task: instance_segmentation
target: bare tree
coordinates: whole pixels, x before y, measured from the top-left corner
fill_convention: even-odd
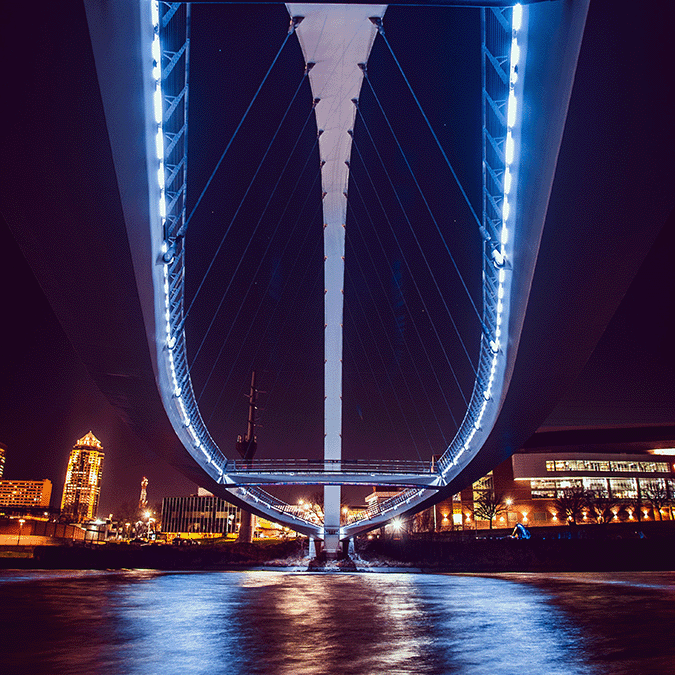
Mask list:
[[[560,491],[554,503],[555,508],[558,512],[559,517],[569,523],[576,525],[582,514],[583,508],[585,504],[585,491],[581,488],[576,487],[574,488],[566,488]]]
[[[655,518],[658,513],[658,519],[663,520],[663,516],[661,512],[663,508],[671,505],[674,501],[669,494],[664,481],[652,481],[642,488],[642,494],[645,500],[649,502],[654,510]]]
[[[425,533],[434,531],[433,512],[434,507],[415,514],[413,517],[412,528],[414,532]]]
[[[503,494],[497,494],[491,490],[484,490],[474,502],[474,517],[483,520],[489,520],[489,529],[493,529],[493,522],[496,517],[508,510]]]
[[[616,509],[620,501],[612,497],[605,496],[601,493],[587,490],[584,494],[584,504],[593,519],[600,523],[606,523],[611,521],[614,517]]]

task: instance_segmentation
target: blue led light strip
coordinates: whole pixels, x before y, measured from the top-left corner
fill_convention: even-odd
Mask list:
[[[161,249],[162,258],[165,341],[164,355],[173,392],[172,404],[177,408],[183,425],[183,440],[189,438],[190,452],[196,460],[201,454],[206,462],[205,467],[216,481],[224,482],[228,461],[209,433],[199,411],[187,364],[183,321],[185,204],[187,155],[187,108],[189,61],[189,6],[177,12],[174,6],[161,18],[158,0],[150,2],[153,35],[152,48],[154,92],[153,101],[154,121],[156,125],[155,142],[159,196],[157,207],[163,234]],[[260,488],[238,488],[238,497],[277,512],[304,525],[316,525],[293,514],[286,513],[285,504]],[[183,45],[162,45],[162,35],[168,40],[181,32],[171,29],[171,22],[185,20],[186,36]],[[186,66],[181,70],[177,65],[182,57]],[[167,67],[162,69],[163,59],[167,62]]]

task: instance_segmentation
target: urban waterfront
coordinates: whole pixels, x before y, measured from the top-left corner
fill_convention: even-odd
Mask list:
[[[0,670],[4,673],[213,673],[278,675],[408,673],[436,675],[455,674],[623,674],[674,673],[675,576],[673,572],[464,575],[370,572],[355,574],[311,574],[287,571],[165,573],[147,570],[113,571],[0,571],[0,602],[3,608],[0,630]]]

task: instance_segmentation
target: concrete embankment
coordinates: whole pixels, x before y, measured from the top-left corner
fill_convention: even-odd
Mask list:
[[[510,572],[623,571],[675,570],[675,523],[655,523],[658,527],[645,527],[620,530],[615,524],[606,528],[589,526],[574,528],[554,528],[558,531],[542,536],[534,531],[530,540],[517,540],[495,533],[491,535],[482,533],[483,539],[447,536],[434,538],[410,537],[399,540],[372,540],[359,552],[362,558],[372,561],[382,560],[387,564],[400,564],[424,570],[455,572]]]
[[[554,572],[675,570],[675,521],[622,527],[621,525],[565,527],[533,529],[531,540],[508,539],[506,531],[487,531],[425,535],[409,535],[399,540],[363,539],[357,543],[356,567],[359,571],[409,568],[432,572]],[[258,542],[251,544],[227,543],[184,546],[121,544],[0,547],[0,569],[126,569],[136,568],[164,570],[237,570],[273,566],[293,568],[308,563],[303,557],[301,540],[281,542]]]
[[[25,569],[128,569],[134,568],[168,570],[193,570],[244,569],[264,565],[272,561],[298,558],[300,551],[300,541],[245,544],[231,543],[216,545],[200,545],[186,546],[119,544],[17,547],[0,551],[0,568]]]

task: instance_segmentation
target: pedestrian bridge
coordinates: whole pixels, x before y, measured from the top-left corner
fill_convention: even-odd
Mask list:
[[[325,236],[325,443],[323,460],[236,460],[221,451],[202,418],[190,375],[185,337],[185,286],[190,216],[199,205],[186,202],[190,76],[190,11],[190,3],[132,2],[113,7],[87,0],[80,16],[68,17],[68,28],[91,46],[81,64],[80,80],[64,78],[65,86],[96,86],[95,109],[72,112],[82,125],[82,139],[55,138],[55,152],[80,152],[81,172],[44,177],[36,148],[36,166],[16,172],[27,186],[41,180],[46,195],[57,205],[55,218],[64,225],[46,233],[35,228],[42,222],[24,187],[15,191],[25,215],[10,223],[61,321],[95,380],[140,436],[186,476],[227,500],[316,538],[345,539],[382,524],[394,515],[421,510],[472,482],[515,451],[538,427],[596,343],[648,247],[636,246],[632,262],[605,272],[613,280],[589,299],[580,290],[596,271],[590,266],[575,266],[590,244],[581,236],[592,224],[582,218],[549,227],[547,219],[568,108],[589,2],[523,2],[515,10],[500,0],[426,3],[481,14],[482,203],[475,211],[474,235],[480,240],[482,290],[477,312],[480,326],[474,384],[453,440],[438,450],[436,462],[341,458],[342,338],[344,239],[350,157],[360,86],[370,86],[366,66],[371,47],[377,39],[394,54],[386,28],[387,5],[359,4],[286,5],[287,34],[281,46],[299,39],[314,98],[314,112],[319,138]],[[401,493],[347,523],[340,523],[339,490],[341,485],[390,485]],[[266,490],[273,485],[326,485],[326,521],[318,524]],[[86,176],[95,171],[110,187],[93,198],[71,198],[86,193]],[[84,258],[96,261],[96,273],[84,277],[73,272]],[[622,251],[622,242],[607,238],[601,244],[603,252]],[[574,303],[562,302],[556,291],[575,287]],[[404,3],[424,22],[425,3]],[[559,247],[561,227],[577,233]],[[669,210],[669,201],[658,202],[661,215]],[[349,76],[337,81],[332,74],[349,70]],[[615,104],[598,100],[598,108]]]
[[[347,485],[372,484],[408,487],[417,487],[438,488],[442,486],[442,477],[431,462],[400,460],[310,460],[306,459],[272,460],[228,460],[223,470],[235,486],[284,484],[313,485]]]

